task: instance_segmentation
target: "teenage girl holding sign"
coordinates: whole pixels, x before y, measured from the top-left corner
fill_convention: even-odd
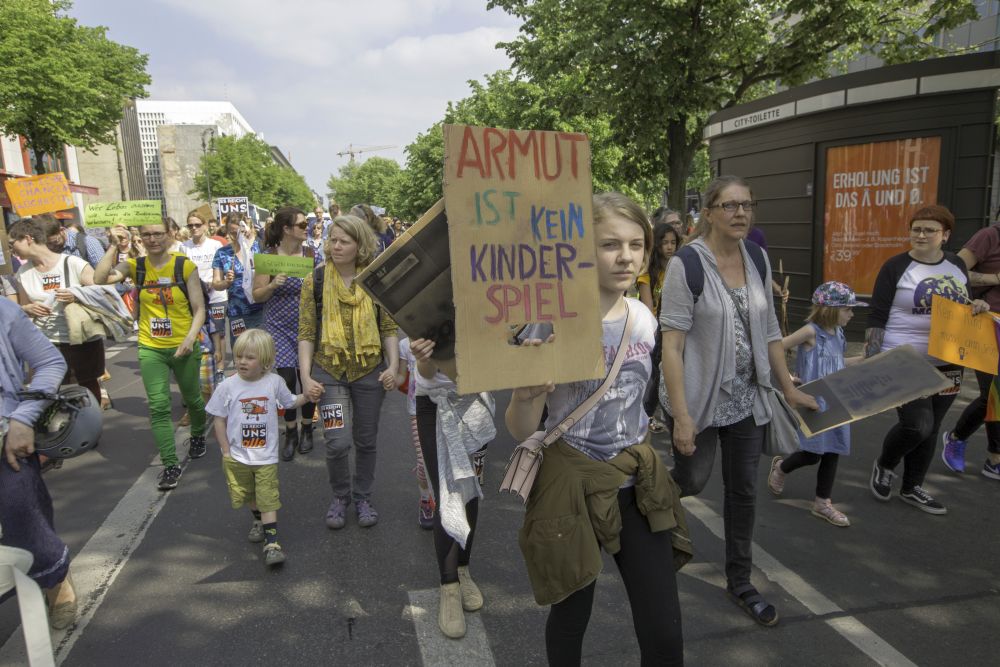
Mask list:
[[[543,461],[529,497],[520,542],[538,604],[551,604],[545,632],[547,658],[552,665],[578,665],[601,565],[600,547],[613,554],[628,593],[643,664],[678,665],[683,663],[681,615],[674,569],[675,550],[681,542],[679,563],[691,552],[676,487],[648,440],[648,423],[643,406],[644,391],[654,371],[651,355],[657,334],[656,317],[637,300],[622,296],[645,268],[652,243],[652,231],[643,209],[621,194],[607,193],[594,197],[594,227],[605,362],[610,366],[621,345],[627,345],[627,355],[613,383],[592,409],[545,450]],[[553,429],[602,385],[603,379],[515,388],[506,415],[507,430],[521,442],[535,431],[547,406],[546,431]],[[522,336],[526,344],[541,344],[552,330],[531,324]],[[590,501],[600,495],[599,511]],[[604,494],[590,495],[598,486]]]

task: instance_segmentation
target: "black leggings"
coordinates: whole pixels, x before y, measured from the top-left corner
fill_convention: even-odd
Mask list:
[[[466,504],[466,515],[470,530],[464,549],[446,532],[441,523],[440,511],[435,512],[433,531],[441,585],[459,581],[457,567],[469,565],[477,521],[479,498],[474,498]],[[416,396],[416,415],[419,439],[427,476],[432,486],[435,498],[440,498],[436,432],[437,406],[431,399],[425,396]]]
[[[916,399],[897,408],[899,422],[890,429],[884,439],[880,456],[877,461],[881,467],[894,470],[902,460],[903,466],[901,490],[907,492],[922,484],[933,459],[942,420],[956,398],[956,394],[946,395],[938,395]]]
[[[683,643],[681,618],[670,531],[651,532],[647,521],[637,508],[634,487],[619,490],[618,501],[622,519],[621,548],[614,558],[625,585],[630,603],[635,631],[639,642],[642,665],[683,665]],[[590,618],[596,581],[551,607],[546,626],[546,649],[549,666],[580,665],[583,639]]]
[[[295,395],[301,387],[301,383],[298,368],[292,367],[286,367],[284,368],[276,368],[275,373],[279,375],[284,381],[289,390]],[[315,403],[308,402],[302,405],[302,415],[304,420],[312,420],[315,409]],[[284,415],[286,426],[295,423],[297,416],[297,409],[286,409]]]
[[[781,471],[787,474],[801,467],[814,465],[819,463],[819,467],[817,472],[816,497],[827,500],[831,498],[831,494],[839,460],[839,454],[831,453],[818,454],[800,450],[785,458],[780,465]]]

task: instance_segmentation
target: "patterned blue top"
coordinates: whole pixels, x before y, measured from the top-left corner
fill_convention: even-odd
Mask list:
[[[224,274],[231,269],[235,275],[234,280],[227,291],[228,300],[227,305],[227,316],[232,317],[238,317],[262,312],[263,304],[251,304],[244,291],[242,285],[244,267],[236,255],[235,250],[232,244],[228,244],[216,251],[212,265],[212,269],[220,269]],[[253,253],[260,253],[258,242],[255,238],[252,248]]]
[[[846,340],[842,328],[837,327],[835,335],[830,333],[814,323],[810,323],[815,333],[815,344],[810,350],[801,345],[797,348],[796,361],[796,373],[803,383],[812,381],[843,369],[845,365]],[[817,454],[831,453],[850,454],[850,425],[844,425],[820,434],[808,439],[799,431],[800,449]]]

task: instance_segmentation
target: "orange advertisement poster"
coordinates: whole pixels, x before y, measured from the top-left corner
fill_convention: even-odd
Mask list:
[[[858,293],[871,294],[878,271],[887,259],[909,248],[908,219],[915,211],[925,206],[937,203],[937,196],[941,143],[940,137],[923,137],[836,147],[827,149],[824,224],[824,279],[845,282]]]

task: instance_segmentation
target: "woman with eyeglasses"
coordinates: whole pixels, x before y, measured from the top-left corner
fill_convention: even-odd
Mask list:
[[[983,300],[970,300],[968,292],[968,272],[965,262],[957,255],[943,249],[954,226],[954,216],[947,208],[935,204],[916,211],[909,222],[911,249],[887,260],[880,270],[873,289],[865,347],[866,357],[907,344],[926,355],[930,330],[932,297],[936,295],[955,301],[972,304],[974,314],[989,311],[989,305]],[[902,461],[903,469],[899,494],[901,500],[927,513],[937,515],[946,514],[947,508],[921,487],[933,457],[941,422],[960,391],[963,369],[929,356],[927,360],[954,381],[954,386],[934,396],[916,399],[897,408],[898,421],[885,436],[880,454],[874,462],[870,480],[870,489],[877,501],[890,501],[895,469]]]
[[[190,417],[189,458],[204,457],[206,420],[199,375],[202,354],[199,342],[200,331],[205,321],[206,310],[197,266],[182,254],[175,254],[170,251],[175,239],[165,223],[140,227],[140,235],[147,252],[146,256],[117,262],[117,237],[94,270],[94,281],[99,284],[114,284],[130,278],[138,287],[138,361],[149,408],[151,427],[164,469],[158,477],[158,489],[163,490],[175,489],[182,472],[177,455],[171,411],[170,379],[172,374],[179,388]],[[183,285],[175,281],[178,263]]]
[[[778,621],[778,612],[751,583],[757,471],[767,425],[772,415],[766,391],[774,391],[772,377],[791,405],[819,409],[814,399],[794,387],[787,369],[781,334],[773,307],[770,265],[761,247],[744,240],[751,225],[755,203],[748,183],[735,175],[714,178],[703,196],[704,204],[694,236],[667,265],[661,301],[662,365],[668,426],[672,429],[675,468],[671,472],[684,497],[701,493],[711,474],[718,447],[722,454],[727,594],[759,624],[773,627]]]
[[[45,337],[57,347],[67,362],[69,370],[78,384],[88,389],[99,400],[101,396],[99,378],[104,372],[105,353],[103,336],[96,336],[82,343],[72,344],[70,340],[70,328],[66,313],[66,307],[77,300],[70,288],[94,284],[94,270],[85,259],[53,252],[46,243],[46,231],[39,220],[28,218],[14,223],[10,228],[9,236],[13,252],[26,261],[17,272],[15,281],[19,303],[24,311],[41,330]],[[70,380],[69,372],[63,382]]]
[[[264,304],[263,316],[264,328],[274,339],[276,351],[274,370],[285,382],[291,392],[297,394],[296,388],[302,384],[298,369],[299,303],[303,279],[281,274],[274,276],[258,273],[253,280],[253,295],[255,302]],[[305,247],[308,223],[303,210],[293,207],[282,207],[275,212],[274,219],[265,232],[265,252],[280,256],[312,258],[314,267],[319,263],[311,248]],[[291,461],[297,449],[301,455],[313,450],[313,419],[315,404],[308,402],[302,406],[301,436],[296,422],[297,409],[286,409],[284,414],[286,433],[279,453],[282,460]]]
[[[237,337],[248,329],[261,327],[263,318],[263,306],[258,303],[251,303],[243,286],[245,267],[249,265],[253,257],[247,257],[240,239],[246,239],[250,255],[260,252],[259,244],[254,226],[246,223],[238,212],[228,212],[225,218],[225,233],[229,243],[217,250],[212,263],[213,273],[212,288],[227,293],[227,315],[229,319],[229,342],[231,348]]]

